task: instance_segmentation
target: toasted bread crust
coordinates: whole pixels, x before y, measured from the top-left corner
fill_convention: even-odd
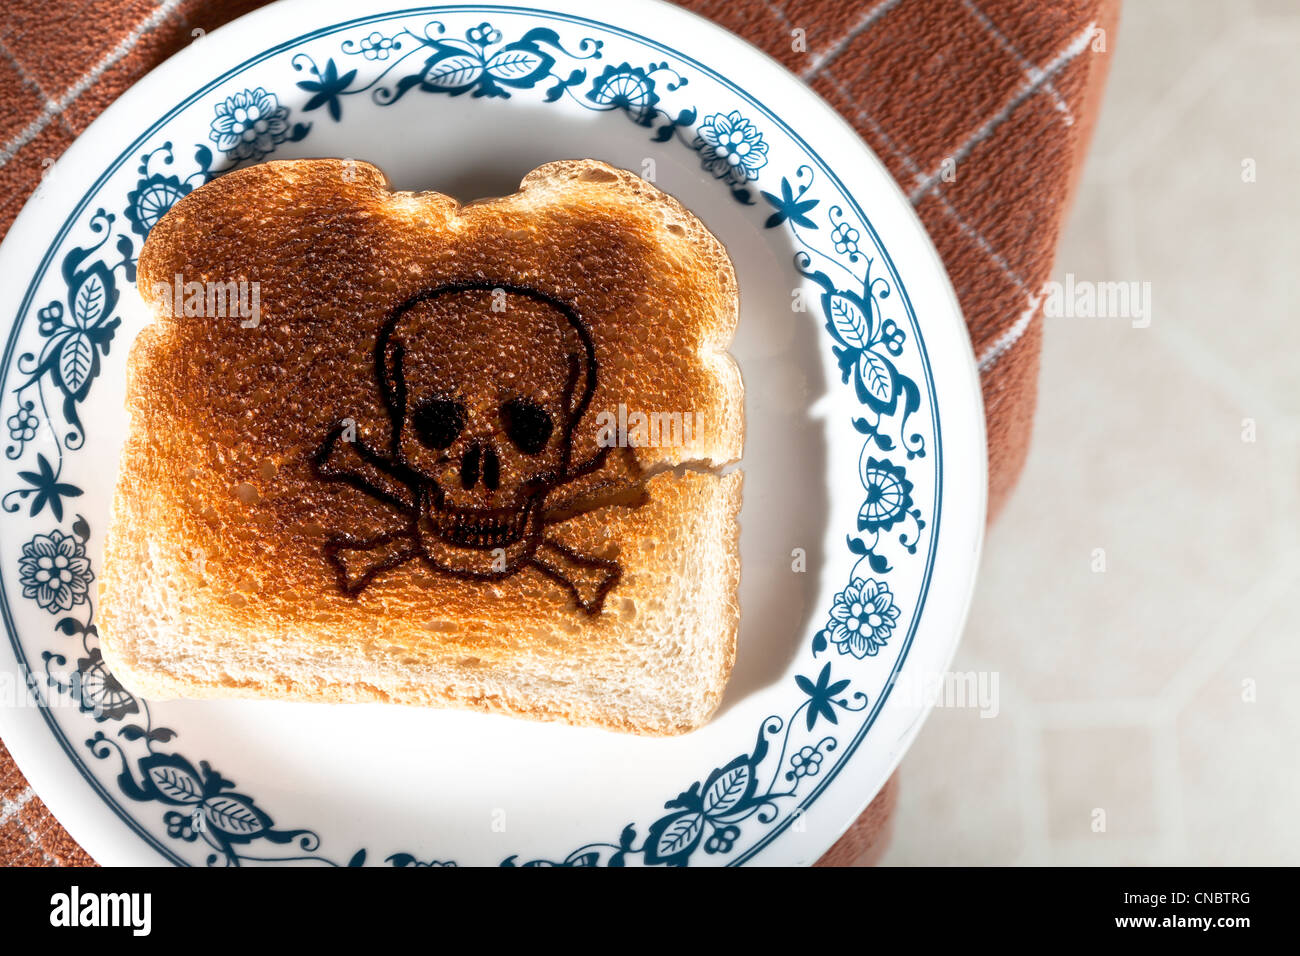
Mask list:
[[[738,321],[736,277],[722,244],[680,204],[630,173],[587,160],[551,163],[530,173],[513,196],[462,206],[440,193],[392,193],[380,171],[362,162],[312,160],[265,164],[230,173],[181,200],[153,229],[139,261],[139,288],[158,316],[130,351],[127,403],[132,417],[108,539],[101,611],[104,654],[115,675],[139,693],[167,696],[250,696],[468,706],[644,733],[679,733],[700,725],[717,705],[734,659],[739,571],[737,544],[740,477],[664,470],[688,461],[714,467],[741,457],[744,397],[738,370],[726,351]],[[692,412],[699,423],[691,446],[636,448],[647,499],[577,514],[557,526],[567,547],[619,561],[623,576],[596,617],[583,616],[533,567],[490,582],[452,578],[412,560],[390,569],[355,597],[340,592],[324,553],[331,533],[377,534],[391,521],[391,509],[371,496],[320,481],[311,459],[330,423],[346,416],[364,442],[382,448],[388,427],[372,373],[374,344],[384,315],[421,289],[469,279],[533,288],[570,303],[583,316],[602,362],[591,408]],[[235,317],[176,315],[175,276],[186,282],[258,282],[260,322],[245,329]],[[595,451],[590,432],[574,439],[575,455]]]

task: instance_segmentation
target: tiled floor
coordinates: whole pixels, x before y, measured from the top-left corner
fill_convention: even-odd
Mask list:
[[[1034,446],[1018,492],[989,537],[971,619],[954,670],[997,672],[1001,707],[991,720],[974,709],[936,709],[904,763],[900,811],[886,864],[1242,864],[1300,862],[1300,609],[1300,144],[1300,1],[1128,0],[1116,43],[1112,77],[1094,147],[1057,263],[1057,280],[1150,282],[1150,326],[1125,318],[1048,318]]]

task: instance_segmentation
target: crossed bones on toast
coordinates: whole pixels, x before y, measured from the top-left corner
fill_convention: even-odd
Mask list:
[[[378,575],[415,559],[441,572],[422,546],[418,527],[421,497],[428,493],[427,479],[402,463],[379,452],[360,439],[344,440],[348,424],[337,422],[317,452],[313,462],[319,478],[350,485],[389,507],[400,521],[392,530],[364,538],[336,532],[327,537],[324,553],[334,567],[340,588],[351,597],[359,595]],[[630,448],[603,448],[582,480],[570,482],[581,487],[555,501],[543,501],[538,533],[515,565],[493,573],[456,571],[456,575],[487,580],[507,577],[530,566],[567,590],[582,611],[593,616],[601,611],[606,596],[622,577],[622,567],[617,561],[583,553],[553,538],[549,530],[581,515],[604,508],[619,506],[638,507],[647,500],[642,470]],[[566,490],[563,484],[552,491]]]

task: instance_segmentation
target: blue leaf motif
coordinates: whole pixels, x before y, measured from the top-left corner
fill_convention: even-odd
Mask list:
[[[71,333],[64,342],[59,354],[59,373],[67,390],[72,393],[78,393],[91,378],[94,362],[94,347],[87,333],[78,330]]]
[[[267,827],[264,816],[252,805],[250,800],[237,794],[226,794],[213,797],[203,803],[204,814],[212,826],[226,833],[246,837],[259,833]]]
[[[659,835],[655,848],[657,857],[664,859],[675,856],[692,845],[698,839],[704,824],[704,816],[698,813],[687,813],[670,822]]]
[[[711,816],[723,815],[734,809],[746,795],[752,771],[748,763],[744,763],[723,772],[704,793],[702,800],[704,812]]]
[[[454,89],[472,85],[483,73],[483,63],[478,57],[465,53],[460,53],[444,57],[430,64],[424,75],[424,80],[428,85],[444,89]]]
[[[548,58],[539,53],[526,50],[515,50],[503,49],[490,58],[486,65],[487,72],[498,79],[507,80],[517,80],[531,75],[542,68]]]
[[[77,332],[77,330],[65,327],[51,336],[47,341],[38,359],[39,367],[46,367],[47,363],[51,362],[54,354],[70,336]]]
[[[858,365],[859,376],[871,397],[883,404],[889,401],[893,392],[893,379],[891,367],[882,356],[868,349],[861,352]]]
[[[870,336],[869,321],[861,308],[848,297],[838,294],[830,297],[828,312],[836,334],[846,346],[855,349],[866,349]]]
[[[146,769],[148,780],[166,801],[179,804],[194,804],[200,802],[202,794],[202,786],[197,776],[184,767],[166,764],[156,764]]]
[[[107,297],[103,280],[97,272],[90,272],[75,294],[73,302],[73,318],[78,327],[85,329],[94,324],[103,314]]]

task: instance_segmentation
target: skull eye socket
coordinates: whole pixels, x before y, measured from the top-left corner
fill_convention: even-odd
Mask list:
[[[459,402],[442,398],[432,398],[421,402],[414,411],[412,421],[418,439],[424,446],[435,449],[445,449],[453,444],[465,427],[467,418],[464,406]]]
[[[516,397],[501,405],[500,413],[503,426],[508,438],[523,454],[532,455],[539,453],[548,443],[553,427],[552,416],[541,405],[526,397]]]

